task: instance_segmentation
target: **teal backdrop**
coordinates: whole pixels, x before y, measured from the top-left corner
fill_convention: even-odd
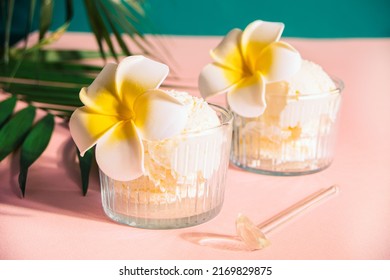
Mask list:
[[[146,0],[146,12],[152,27],[151,31],[161,34],[190,35],[223,35],[234,27],[242,28],[255,19],[284,22],[286,27],[283,35],[291,37],[322,38],[363,37],[390,37],[390,0],[274,0],[158,0]],[[75,0],[75,17],[70,27],[70,31],[90,31],[84,11],[83,1]],[[56,5],[57,13],[63,9],[62,5]]]
[[[319,38],[390,37],[390,0],[261,0],[144,0],[144,5],[148,21],[147,28],[142,31],[149,33],[176,35],[224,35],[233,28],[237,27],[243,29],[246,25],[254,20],[259,19],[284,22],[286,26],[283,36],[290,37]],[[30,0],[16,0],[15,5],[15,12],[13,19],[11,40],[16,43],[25,31],[28,11],[27,4]],[[84,6],[84,0],[74,0],[74,16],[69,29],[70,31],[89,32],[90,30]],[[65,0],[56,0],[52,29],[61,25],[65,20],[64,10]],[[2,43],[4,36],[3,9],[0,13],[0,40]],[[4,6],[0,5],[1,10]]]

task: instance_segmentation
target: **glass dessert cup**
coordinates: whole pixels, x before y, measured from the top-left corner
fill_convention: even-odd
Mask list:
[[[162,141],[148,141],[144,140],[145,174],[139,178],[126,182],[114,180],[100,171],[100,175],[102,202],[105,213],[112,219],[118,222],[139,228],[162,229],[188,227],[208,221],[219,213],[223,204],[227,170],[229,162],[229,155],[231,143],[232,125],[232,114],[224,108],[210,104],[211,108],[216,112],[221,124],[213,128],[205,129],[201,131],[184,133]]]
[[[343,87],[342,81],[336,78],[332,78],[337,88],[333,91],[316,94],[303,94],[292,96],[268,93],[266,97],[267,108],[262,116],[255,118],[245,118],[234,113],[232,149],[231,154],[231,160],[233,164],[245,170],[262,174],[287,176],[292,175],[301,175],[315,173],[328,167],[333,160],[338,122],[338,115]]]

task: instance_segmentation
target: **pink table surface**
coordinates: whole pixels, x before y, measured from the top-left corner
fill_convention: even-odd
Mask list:
[[[17,182],[19,156],[10,156],[0,163],[0,259],[390,259],[390,45],[390,39],[357,39],[323,40],[286,39],[300,51],[303,57],[319,63],[330,73],[343,79],[346,85],[341,112],[341,123],[335,159],[330,168],[315,174],[296,177],[277,177],[249,173],[230,166],[228,176],[224,206],[219,215],[211,221],[194,227],[172,230],[149,230],[133,228],[115,223],[105,216],[101,205],[99,185],[96,166],[92,169],[90,189],[86,197],[81,196],[78,167],[75,163],[75,150],[66,125],[57,121],[54,135],[48,148],[40,159],[30,168],[26,196],[21,200]],[[224,249],[202,246],[195,242],[193,237],[202,234],[224,234],[233,235],[235,231],[235,219],[238,213],[245,213],[258,223],[309,194],[332,184],[339,184],[341,193],[270,234],[271,246],[261,251],[248,251],[228,246]],[[218,44],[220,37],[171,37],[163,39],[178,62],[177,71],[185,84],[196,86],[197,75],[202,67],[210,61],[207,51]],[[95,48],[95,41],[90,34],[67,34],[55,46],[63,48],[86,46]],[[214,100],[223,104],[223,96]],[[197,94],[194,88],[191,93]]]

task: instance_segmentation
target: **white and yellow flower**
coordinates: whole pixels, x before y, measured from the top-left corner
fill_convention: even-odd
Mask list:
[[[96,144],[96,159],[99,167],[105,174],[114,179],[122,181],[127,181],[140,177],[144,172],[144,151],[142,139],[153,140],[161,140],[179,133],[184,128],[187,118],[187,114],[185,106],[177,100],[158,88],[168,74],[169,70],[167,66],[141,56],[131,56],[124,59],[118,64],[113,63],[107,64],[88,88],[82,88],[80,92],[80,98],[85,106],[77,109],[72,115],[70,121],[70,132],[79,150],[82,155]]]
[[[279,40],[284,28],[284,24],[257,20],[248,25],[243,32],[239,29],[232,29],[217,47],[210,52],[214,62],[205,66],[199,77],[199,87],[201,95],[206,98],[219,93],[227,92],[227,100],[231,109],[238,114],[244,117],[258,117],[263,113],[266,107],[265,94],[265,88],[267,83],[280,81],[290,77],[299,70],[301,63],[301,58],[299,54],[293,47],[286,43]]]

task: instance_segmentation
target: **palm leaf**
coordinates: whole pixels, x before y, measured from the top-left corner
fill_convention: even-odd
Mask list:
[[[26,108],[21,110],[3,126],[0,130],[0,144],[1,142],[0,151],[0,161],[4,160],[3,159],[17,148],[18,148],[26,136],[28,132],[32,125],[35,115],[35,107],[29,106]]]
[[[46,33],[45,26],[41,26],[40,29],[40,40],[34,45],[26,50],[25,52],[30,52],[38,50],[45,46],[53,43],[59,39],[66,31],[68,28],[73,17],[73,4],[72,0],[66,0],[66,18],[64,23],[50,34],[50,35],[46,37],[44,36]],[[50,23],[51,21],[51,17],[50,10],[45,9],[43,10],[44,16],[50,17]],[[42,8],[41,11],[42,13]]]
[[[4,55],[3,59],[6,65],[9,61],[10,45],[11,27],[14,9],[14,0],[9,0],[8,3],[8,11],[6,19],[5,28],[4,50]]]
[[[33,22],[34,15],[36,3],[36,0],[31,0],[29,7],[28,18],[24,36],[25,40],[24,40],[25,42],[24,46],[23,51],[27,49],[29,34],[30,34]]]
[[[119,30],[115,25],[112,19],[111,20],[110,12],[104,5],[100,4],[100,7],[104,14],[107,22],[108,22],[110,28],[114,34],[115,37],[120,47],[126,56],[131,55],[131,53],[129,49],[125,43],[121,35]],[[100,3],[99,1],[98,4]]]
[[[79,160],[79,164],[81,175],[82,190],[84,197],[87,193],[89,184],[89,176],[92,164],[92,162],[94,154],[93,149],[91,149],[86,152],[85,152],[84,156],[81,156],[79,150],[77,150],[77,155]]]
[[[101,67],[85,64],[80,64],[80,62],[72,62],[75,58],[86,57],[97,57],[98,53],[88,52],[84,54],[79,52],[73,51],[65,56],[63,52],[57,52],[53,51],[42,51],[41,59],[33,55],[26,55],[13,78],[9,78],[11,70],[7,68],[0,68],[0,86],[6,91],[14,95],[19,99],[33,104],[38,108],[46,110],[53,110],[53,105],[60,105],[67,106],[65,110],[59,110],[59,114],[53,113],[56,115],[63,116],[66,111],[65,117],[69,117],[70,113],[77,107],[82,105],[79,99],[78,94],[81,88],[90,84],[100,71]],[[19,60],[11,60],[10,65],[18,64]],[[37,63],[40,67],[37,71]]]
[[[0,1],[2,13],[0,20],[4,21],[5,31],[4,43],[0,48],[0,88],[14,96],[0,103],[0,161],[9,154],[21,146],[21,172],[19,178],[20,187],[24,196],[29,166],[40,156],[47,146],[54,128],[53,116],[68,119],[75,108],[82,105],[78,96],[81,87],[88,86],[101,71],[102,67],[86,63],[89,59],[95,59],[112,57],[118,60],[123,55],[133,55],[132,51],[125,39],[127,35],[142,53],[158,59],[161,54],[160,61],[170,64],[165,59],[167,51],[161,43],[161,49],[156,47],[139,31],[146,19],[141,0],[84,0],[89,23],[97,41],[99,51],[63,50],[42,49],[59,39],[66,31],[73,17],[73,0],[63,0],[65,7],[65,20],[60,26],[52,31],[53,8],[54,0],[31,0],[28,8],[26,29],[23,40],[25,44],[10,48],[10,39],[12,28],[15,0]],[[94,152],[89,152],[83,158],[79,157],[83,194],[87,194],[89,174]],[[38,39],[33,45],[29,41],[29,37],[36,10],[39,10]],[[44,110],[49,114],[34,126],[31,125],[37,108]],[[28,107],[13,114],[16,100],[27,102]]]
[[[11,116],[16,104],[17,99],[15,97],[11,97],[0,103],[0,128],[1,128],[3,124],[7,122],[10,117]]]
[[[88,18],[92,29],[98,44],[100,52],[105,59],[105,54],[102,42],[105,41],[109,48],[112,55],[117,59],[117,54],[114,49],[112,42],[110,38],[109,33],[102,20],[97,7],[97,4],[99,4],[100,0],[93,1],[91,0],[84,0],[85,6],[88,14]]]
[[[22,192],[23,198],[25,194],[27,175],[29,167],[35,162],[44,151],[48,145],[54,128],[54,115],[48,114],[35,124],[25,139],[21,147],[20,162],[19,185]]]
[[[44,151],[50,139],[53,129],[51,122],[53,115],[68,119],[75,108],[82,106],[78,96],[81,87],[89,85],[101,70],[101,67],[94,65],[80,64],[80,59],[99,57],[99,52],[85,52],[73,51],[69,52],[57,51],[52,50],[48,51],[42,50],[39,56],[34,53],[25,54],[21,63],[16,59],[11,59],[8,68],[0,68],[0,86],[14,96],[0,103],[0,124],[4,124],[0,131],[0,159],[2,159],[20,146],[22,140],[20,164],[19,184],[23,197],[25,193],[28,170],[30,166]],[[88,153],[79,160],[83,195],[87,194],[90,168],[92,163],[93,153]],[[28,132],[31,127],[33,117],[26,115],[36,108],[46,110],[49,114],[39,122]],[[17,99],[32,104],[28,108],[15,114],[11,117]],[[19,63],[19,69],[13,78],[8,78],[14,65]],[[18,129],[23,121],[26,128]],[[39,71],[35,70],[39,61]],[[25,123],[25,118],[32,121]]]
[[[145,16],[145,12],[142,6],[142,3],[145,1],[137,0],[124,0],[123,2],[128,5],[126,6],[136,11],[139,15],[144,16]]]
[[[46,33],[49,29],[52,21],[53,11],[53,4],[54,4],[52,0],[41,0],[40,14],[39,29],[39,40],[42,40],[45,36]]]

